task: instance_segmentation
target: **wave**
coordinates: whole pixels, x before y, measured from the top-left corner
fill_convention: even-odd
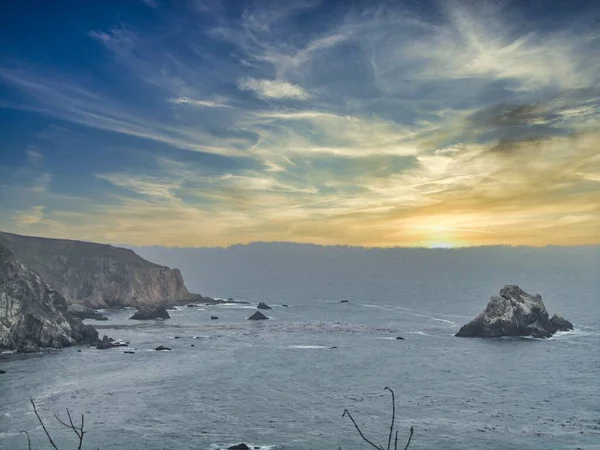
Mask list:
[[[418,317],[422,317],[432,319],[430,320],[438,321],[450,324],[453,326],[457,326],[458,325],[456,322],[444,319],[442,319],[426,315],[420,314],[415,313],[414,315]]]
[[[258,307],[251,305],[246,305],[231,303],[227,303],[225,304],[215,305],[211,305],[220,308],[227,308],[246,309],[255,309]]]
[[[426,333],[421,331],[409,331],[404,334],[416,334],[424,336],[428,336],[432,337],[441,338],[442,336],[435,335]]]
[[[287,347],[289,348],[298,349],[325,349],[330,347],[319,345],[291,345]]]
[[[565,331],[559,331],[548,340],[562,340],[566,341],[571,340],[578,338],[589,337],[593,337],[600,336],[600,332],[591,327],[575,327],[575,330]]]

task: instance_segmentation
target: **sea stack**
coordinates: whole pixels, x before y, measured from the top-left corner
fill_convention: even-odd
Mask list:
[[[507,336],[530,336],[536,338],[549,338],[558,331],[566,331],[574,329],[572,323],[557,314],[550,318],[540,295],[530,295],[515,285],[506,285],[500,292],[498,296],[492,296],[484,311],[467,324],[460,328],[455,337],[468,337],[491,338]]]

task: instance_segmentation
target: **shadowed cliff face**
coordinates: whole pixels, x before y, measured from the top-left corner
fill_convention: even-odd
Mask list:
[[[0,348],[5,348],[32,351],[40,347],[48,347],[59,348],[79,343],[94,343],[97,339],[97,331],[89,325],[84,325],[81,321],[70,316],[67,312],[67,305],[64,297],[54,290],[38,275],[32,271],[16,258],[10,250],[0,244]]]
[[[76,241],[23,236],[0,232],[0,244],[11,250],[14,255],[28,267],[39,275],[69,303],[83,304],[89,307],[97,308],[167,304],[191,298],[184,284],[182,276],[178,269],[172,269],[152,263],[142,258],[130,250],[107,245]]]

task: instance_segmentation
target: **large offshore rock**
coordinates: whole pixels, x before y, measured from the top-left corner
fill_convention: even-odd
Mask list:
[[[558,331],[573,330],[573,325],[559,315],[555,315],[550,320],[545,306],[540,295],[530,295],[515,285],[506,285],[500,292],[499,296],[492,296],[484,311],[477,316],[470,322],[462,327],[456,334],[457,337],[477,337],[490,338],[508,336],[530,336],[538,338],[548,338]]]
[[[79,319],[72,316],[67,312],[67,304],[65,298],[59,293],[50,287],[40,276],[25,265],[7,248],[0,243],[0,347],[28,352],[35,351],[42,347],[60,348],[73,345],[77,343],[95,343],[98,339],[98,333],[92,326],[83,324]]]

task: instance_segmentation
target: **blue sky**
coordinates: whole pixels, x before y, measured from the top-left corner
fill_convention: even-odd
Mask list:
[[[286,241],[375,246],[417,245],[434,246],[495,244],[534,245],[599,243],[600,217],[600,110],[599,5],[592,1],[398,1],[376,2],[328,1],[190,1],[135,0],[94,2],[58,1],[3,2],[0,8],[0,184],[0,229],[19,233],[141,245],[191,246],[226,245],[256,241]]]

